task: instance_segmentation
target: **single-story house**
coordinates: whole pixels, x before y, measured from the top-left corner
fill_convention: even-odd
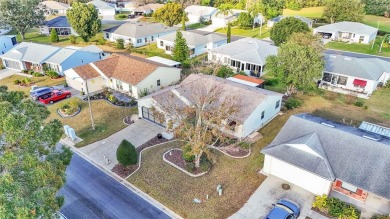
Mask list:
[[[248,74],[255,76],[262,76],[266,63],[266,57],[273,55],[277,55],[278,47],[275,46],[268,42],[252,38],[244,38],[219,47],[218,47],[208,51],[208,61],[221,64],[226,65],[238,71],[243,71]]]
[[[312,28],[313,22],[314,21],[310,19],[305,17],[299,16],[295,15],[297,16],[286,16],[280,15],[267,21],[267,27],[271,28],[272,27],[277,23],[285,18],[289,17],[293,17],[298,19],[307,24],[309,28]]]
[[[240,74],[237,74],[232,77],[228,77],[227,80],[233,81],[239,83],[254,87],[263,88],[264,88],[264,82],[266,82],[262,79],[250,76],[248,76]]]
[[[213,7],[207,6],[193,5],[191,5],[185,8],[185,13],[186,11],[189,20],[188,20],[187,24],[192,24],[211,20],[213,15],[217,12],[218,9]]]
[[[94,62],[65,71],[66,79],[68,85],[79,91],[87,91],[83,80],[88,80],[88,86],[89,92],[95,92],[109,88],[124,93],[137,99],[142,96],[168,86],[173,85],[179,82],[181,70],[176,68],[165,65],[139,57],[115,54],[103,60]]]
[[[144,5],[136,8],[132,10],[134,15],[142,15],[146,14],[146,15],[154,13],[156,10],[164,6],[164,4],[146,4],[148,5]]]
[[[44,5],[47,11],[46,10],[46,15],[66,15],[67,10],[70,8],[70,5],[61,2],[53,1],[44,1],[40,3],[43,5]]]
[[[140,22],[136,23],[128,22],[117,26],[103,30],[104,38],[110,41],[114,42],[118,39],[124,39],[126,43],[131,43],[134,47],[138,47],[146,45],[155,42],[157,38],[171,33],[176,31],[179,27],[169,27],[159,23],[142,23]]]
[[[197,33],[185,31],[182,31],[183,38],[186,40],[190,55],[191,58],[205,53],[209,50],[227,44],[227,38],[223,36],[217,34],[211,33],[212,34],[202,35]],[[157,38],[157,47],[164,50],[168,54],[172,54],[175,42],[176,36],[176,32]]]
[[[226,134],[242,139],[261,128],[275,117],[279,113],[283,94],[278,93],[246,85],[210,75],[196,74],[191,74],[178,85],[174,86],[168,87],[155,93],[142,98],[138,100],[139,117],[149,120],[163,126],[168,123],[169,117],[169,112],[163,112],[159,106],[167,103],[164,101],[169,101],[169,104],[180,106],[190,106],[192,100],[197,99],[192,95],[197,93],[197,89],[203,85],[207,90],[215,87],[220,87],[219,96],[222,100],[229,97],[233,97],[240,102],[238,111],[234,116],[233,121],[229,121],[232,127],[228,130],[224,130]],[[160,113],[164,115],[165,119],[159,119],[155,117],[152,109],[159,109]]]
[[[17,44],[16,37],[15,35],[4,35],[0,36],[0,54],[4,54],[14,47]]]
[[[116,13],[116,9],[105,2],[100,0],[93,0],[87,3],[88,4],[93,4],[96,9],[97,10],[99,15],[104,16],[114,16]]]
[[[268,175],[273,175],[302,188],[316,195],[329,195],[353,204],[360,208],[365,218],[370,218],[374,213],[389,215],[390,211],[390,191],[389,187],[390,177],[390,129],[385,127],[365,122],[358,128],[328,120],[308,114],[298,114],[290,117],[273,141],[260,152],[265,154],[263,172]]]
[[[162,64],[172,67],[181,67],[181,63],[170,59],[163,58],[159,56],[152,56],[154,57],[145,58],[147,59],[151,61],[152,61]]]
[[[321,88],[330,90],[335,92],[347,94],[353,94],[363,98],[367,98],[375,91],[378,86],[386,85],[390,79],[390,62],[375,58],[359,58],[337,55],[331,55],[325,54],[325,67],[322,78],[319,85]]]
[[[375,39],[377,35],[378,29],[361,23],[355,22],[350,22],[345,21],[326,25],[313,29],[313,33],[328,37],[332,40],[336,40],[355,43],[359,43],[368,44]]]
[[[45,62],[46,66],[52,69],[57,72],[61,75],[64,75],[64,71],[68,70],[68,69],[83,65],[103,59],[109,56],[106,54],[99,48],[93,45],[91,45],[86,47],[80,48],[66,47],[68,48],[62,48],[49,58]]]
[[[229,22],[232,22],[236,20],[241,13],[246,13],[249,11],[245,10],[232,9],[226,16],[222,13],[221,12],[220,14],[218,9],[216,13],[214,13],[211,19],[212,21],[212,26],[216,28],[226,27]],[[260,13],[259,13],[253,20],[256,25],[259,25],[261,21],[263,24],[265,20],[265,19]]]
[[[52,29],[55,29],[58,35],[60,36],[77,35],[77,34],[69,24],[66,16],[59,16],[44,22],[44,23],[41,27],[40,25],[40,30],[41,34],[50,35]]]

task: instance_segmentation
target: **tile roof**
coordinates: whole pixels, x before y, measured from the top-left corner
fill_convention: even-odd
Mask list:
[[[197,33],[186,31],[182,31],[183,38],[186,40],[188,46],[192,48],[203,45],[205,45],[208,43],[215,43],[223,40],[227,41],[227,38],[216,34],[212,34],[202,35]],[[176,32],[174,32],[158,38],[165,41],[174,42],[176,38]]]
[[[264,83],[264,80],[257,78],[252,77],[239,74],[238,74],[234,76],[233,77],[235,78],[246,81],[258,84],[260,84]]]
[[[51,27],[69,27],[69,28],[71,27],[70,24],[69,24],[66,16],[60,16],[56,17],[50,20],[44,22],[46,26]]]
[[[229,56],[233,59],[250,63],[260,65],[264,65],[268,56],[277,54],[278,47],[275,46],[268,42],[252,38],[245,38],[238,40],[228,44],[215,48],[210,51],[213,53],[217,53]]]
[[[389,188],[390,178],[390,138],[339,123],[334,122],[308,114],[301,114],[291,116],[270,145],[264,148],[261,152],[277,158],[322,177],[331,181],[339,179],[375,194],[385,198],[390,199],[390,192]]]
[[[378,29],[361,23],[355,22],[350,22],[345,21],[341,22],[325,25],[314,29],[318,32],[348,32],[361,34],[370,35],[374,33],[377,33]]]
[[[2,58],[6,59],[10,59],[22,61],[26,61],[34,63],[38,63],[40,64],[42,63],[51,56],[59,50],[62,48],[58,47],[57,47],[49,45],[34,43],[22,42],[11,49],[11,50],[4,54],[0,56]]]
[[[381,77],[384,72],[390,72],[390,62],[389,62],[375,58],[358,58],[346,56],[336,55],[331,55],[325,54],[325,72],[333,73],[337,73],[345,75],[350,76],[371,80],[377,80]]]
[[[101,75],[89,64],[87,64],[85,65],[73,68],[73,72],[74,71],[84,80],[86,80],[98,77]]]
[[[63,3],[55,1],[44,1],[40,3],[44,5],[48,8],[53,10],[54,9],[66,10],[66,9],[70,8],[70,5]]]
[[[115,54],[107,58],[106,59],[91,63],[94,65],[105,75],[109,78],[114,78],[130,84],[132,85],[136,85],[152,73],[159,67],[165,67],[172,68],[169,66],[165,65],[139,57]]]
[[[145,23],[139,22],[137,23],[129,22],[124,23],[124,24],[110,28],[103,30],[105,32],[113,33],[124,36],[135,38],[140,38],[152,35],[167,33],[173,32],[177,30],[179,28],[177,27],[169,27],[159,23]]]

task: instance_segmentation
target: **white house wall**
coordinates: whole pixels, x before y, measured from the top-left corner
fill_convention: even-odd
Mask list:
[[[328,195],[331,189],[332,181],[330,181],[307,171],[294,166],[287,163],[271,156],[265,155],[263,171],[268,174],[273,175],[293,184],[302,188],[317,195],[327,194]]]
[[[274,96],[268,95],[264,101],[256,108],[246,120],[243,125],[243,129],[242,136],[243,138],[249,135],[253,132],[256,131],[262,127],[274,118],[280,111],[280,109],[282,101],[282,95],[278,96]],[[266,113],[264,113],[264,117],[262,120],[261,117],[263,111]],[[277,101],[279,101],[279,105],[277,108],[276,105]]]
[[[98,14],[101,15],[105,16],[110,15],[115,15],[115,9],[113,8],[111,9],[98,9]]]
[[[364,79],[354,77],[346,75],[334,73],[330,73],[336,75],[343,76],[348,78],[347,81],[346,85],[341,85],[339,84],[335,85],[331,85],[331,82],[325,82],[329,84],[329,86],[341,88],[353,91],[363,91],[368,94],[371,94],[376,90],[378,83],[377,81]],[[366,87],[364,89],[362,88],[355,87],[353,83],[355,79],[367,81]]]
[[[3,65],[4,66],[8,69],[20,70],[24,70],[25,68],[24,64],[20,61],[16,60],[8,59],[2,59]],[[19,64],[19,68],[15,68],[9,67],[6,63],[7,61],[14,62]]]
[[[159,33],[157,34],[138,38],[134,38],[126,36],[120,35],[113,33],[104,32],[104,38],[112,42],[116,42],[117,39],[123,39],[125,42],[125,44],[130,43],[132,43],[133,47],[139,47],[147,45],[147,44],[156,42],[158,37],[164,36],[173,32],[175,31],[170,31],[168,32]],[[145,39],[146,37],[146,42],[145,43]],[[140,40],[141,40],[141,42],[137,41]]]
[[[154,104],[154,102],[152,98],[148,97],[144,98],[142,98],[138,100],[138,109],[139,117],[142,118],[142,107],[151,108]]]

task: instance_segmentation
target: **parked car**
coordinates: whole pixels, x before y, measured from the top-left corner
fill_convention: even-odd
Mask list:
[[[134,14],[129,14],[128,17],[130,19],[132,19],[136,17]]]
[[[41,97],[50,93],[53,91],[53,88],[49,87],[40,87],[38,88],[34,90],[33,91],[34,87],[30,92],[30,96],[33,100],[37,100]]]
[[[298,204],[288,199],[281,199],[275,204],[272,205],[274,206],[273,208],[270,212],[265,218],[266,219],[296,219],[299,217],[300,213],[300,208]]]
[[[328,39],[333,35],[329,34],[326,33],[321,36],[325,39]]]
[[[71,92],[70,91],[66,91],[54,90],[54,91],[39,98],[39,101],[42,103],[46,104],[50,103],[51,104],[55,102],[63,99],[68,98],[71,96]]]

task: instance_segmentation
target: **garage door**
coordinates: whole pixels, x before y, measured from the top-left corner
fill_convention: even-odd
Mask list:
[[[158,113],[156,116],[154,112],[150,109],[146,107],[142,106],[142,117],[145,119],[162,126],[164,127],[166,126],[165,121],[165,119],[163,115]]]
[[[21,70],[20,63],[16,61],[8,60],[5,59],[4,61],[5,65],[5,67],[18,70]]]
[[[265,161],[269,164],[270,168],[269,173],[282,179],[293,184],[311,192],[317,195],[328,194],[331,186],[331,182],[323,178],[297,167],[275,158],[266,155]]]

